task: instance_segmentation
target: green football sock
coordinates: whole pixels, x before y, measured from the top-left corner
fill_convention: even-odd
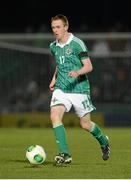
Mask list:
[[[101,147],[105,147],[108,143],[108,140],[106,136],[102,131],[98,125],[93,122],[92,123],[92,128],[90,132],[98,141]]]
[[[66,132],[63,124],[61,124],[58,126],[53,128],[54,130],[55,135],[57,144],[58,144],[59,152],[61,153],[65,153],[70,154],[69,151],[66,138]]]

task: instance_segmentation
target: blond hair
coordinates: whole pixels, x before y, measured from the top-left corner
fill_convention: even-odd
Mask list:
[[[61,14],[59,14],[51,18],[51,24],[52,22],[52,21],[57,20],[62,20],[62,21],[64,25],[65,26],[69,26],[69,23],[67,17]]]

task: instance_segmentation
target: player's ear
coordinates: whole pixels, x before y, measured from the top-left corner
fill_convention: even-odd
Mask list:
[[[66,24],[65,26],[65,30],[67,31],[68,30],[68,26]]]

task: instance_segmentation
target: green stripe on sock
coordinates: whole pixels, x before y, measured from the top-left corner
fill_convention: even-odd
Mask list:
[[[98,125],[94,123],[92,123],[92,128],[90,132],[98,141],[101,147],[105,147],[108,143],[108,138],[107,140],[106,136],[102,131]]]

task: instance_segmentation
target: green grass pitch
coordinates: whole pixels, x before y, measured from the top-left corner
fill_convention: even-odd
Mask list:
[[[111,155],[109,161],[103,161],[101,157],[101,152],[100,147],[98,143],[90,134],[83,130],[79,128],[67,128],[67,136],[69,144],[73,159],[73,163],[70,165],[66,165],[58,167],[53,165],[53,159],[57,152],[57,146],[56,146],[53,132],[51,128],[0,128],[0,178],[3,179],[114,179],[127,179],[131,178],[131,128],[103,128],[104,132],[110,137]],[[28,146],[34,144],[39,144],[43,146],[47,154],[47,159],[43,165],[33,166],[29,164],[25,157],[25,153]]]

